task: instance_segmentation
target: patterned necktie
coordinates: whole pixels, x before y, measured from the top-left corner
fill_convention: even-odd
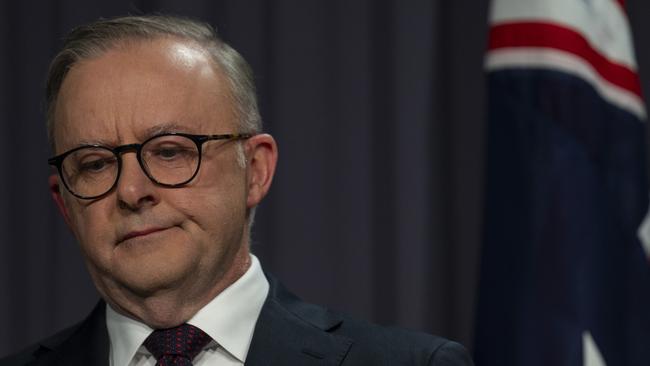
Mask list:
[[[192,361],[211,340],[208,335],[198,328],[188,324],[183,324],[173,328],[156,330],[145,340],[143,344],[147,349],[157,360],[156,366],[193,366]]]

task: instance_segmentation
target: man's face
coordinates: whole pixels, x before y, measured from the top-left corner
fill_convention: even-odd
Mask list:
[[[144,299],[169,294],[176,301],[191,301],[198,293],[212,292],[236,264],[248,260],[246,211],[257,204],[263,195],[251,197],[251,167],[244,168],[238,163],[236,142],[212,141],[204,144],[200,170],[194,180],[182,188],[167,188],[159,186],[149,180],[138,164],[135,153],[125,153],[120,177],[115,189],[99,199],[87,200],[78,199],[65,190],[56,177],[50,177],[50,184],[69,225],[80,243],[89,270],[98,289],[113,305],[137,317],[144,317],[136,305]],[[137,41],[118,46],[99,57],[77,63],[71,70],[62,85],[55,111],[55,140],[58,154],[83,144],[96,143],[112,147],[125,144],[141,143],[153,135],[163,132],[184,132],[194,134],[218,134],[238,132],[226,80],[214,66],[204,50],[190,43],[171,39],[161,39],[150,41]],[[255,159],[248,144],[245,150],[249,159]]]

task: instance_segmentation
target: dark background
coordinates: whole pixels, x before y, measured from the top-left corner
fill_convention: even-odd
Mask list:
[[[110,1],[59,0],[55,1],[8,1],[0,3],[0,296],[0,356],[16,350],[84,317],[98,299],[75,243],[51,201],[46,180],[50,171],[45,161],[49,155],[42,110],[43,85],[48,63],[59,47],[62,36],[74,26],[102,17],[157,11],[201,18],[216,26],[223,37],[247,58],[255,71],[265,129],[276,137],[280,151],[279,166],[272,190],[258,211],[253,248],[265,268],[306,299],[383,324],[393,324],[436,333],[461,341],[471,348],[482,228],[485,104],[482,58],[487,38],[487,0],[405,0],[255,1],[244,0]],[[650,45],[650,2],[628,1],[644,89],[649,90]]]

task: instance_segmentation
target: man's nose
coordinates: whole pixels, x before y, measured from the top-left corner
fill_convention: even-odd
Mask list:
[[[150,180],[139,164],[136,154],[131,152],[122,154],[122,163],[120,175],[117,182],[116,191],[119,207],[133,211],[136,211],[149,205],[155,205],[159,200],[155,183]]]

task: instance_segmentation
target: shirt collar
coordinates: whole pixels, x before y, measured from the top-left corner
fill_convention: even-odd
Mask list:
[[[256,257],[251,254],[251,265],[244,275],[223,291],[201,309],[187,322],[199,328],[209,335],[217,344],[241,362],[245,361],[250,345],[256,323],[269,290],[269,284]],[[116,312],[108,305],[106,315],[107,325],[111,346],[110,354],[112,366],[127,366],[153,329],[146,325]]]

